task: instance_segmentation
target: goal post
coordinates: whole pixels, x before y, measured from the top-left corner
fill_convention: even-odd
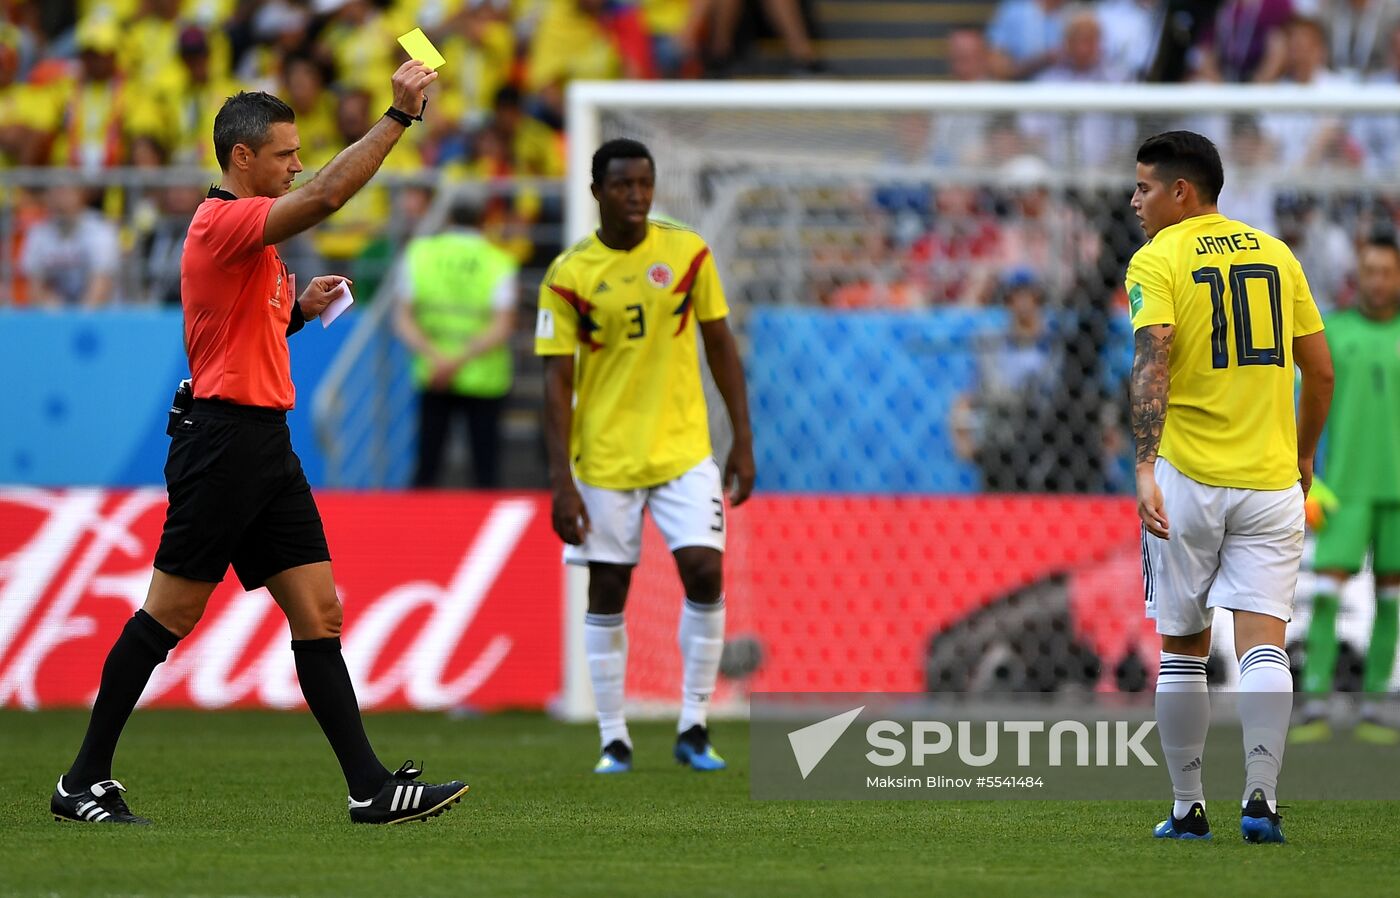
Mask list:
[[[1272,85],[1203,85],[987,83],[970,84],[855,82],[737,82],[575,81],[568,86],[567,103],[569,135],[565,217],[565,242],[580,239],[596,224],[596,208],[589,191],[591,154],[602,141],[618,135],[618,122],[607,117],[632,115],[632,120],[688,113],[881,113],[904,112],[1022,113],[1039,111],[1063,113],[1104,112],[1134,115],[1176,116],[1203,113],[1317,112],[1395,114],[1400,105],[1400,87],[1385,85],[1331,85],[1311,87]],[[789,150],[796,158],[805,155],[803,148],[774,148],[776,154]],[[715,147],[696,146],[696,152],[714,151]]]
[[[754,405],[761,488],[767,493],[938,495],[999,490],[985,465],[954,453],[962,423],[957,402],[977,376],[976,348],[1009,286],[1031,277],[1048,295],[1047,307],[1087,333],[1090,350],[1076,349],[1098,391],[1093,402],[1059,414],[1059,432],[1109,441],[1112,379],[1121,373],[1121,297],[1114,298],[1127,260],[1143,239],[1127,207],[1137,146],[1148,135],[1177,127],[1200,131],[1219,144],[1227,173],[1221,211],[1308,243],[1298,251],[1321,304],[1331,307],[1347,298],[1346,241],[1368,228],[1400,219],[1400,87],[1385,85],[1280,86],[823,82],[574,82],[567,92],[568,154],[564,212],[566,245],[597,227],[589,162],[600,142],[625,135],[646,142],[658,162],[655,211],[694,226],[711,245],[750,363],[751,392],[768,391]],[[629,599],[629,713],[669,714],[679,707],[679,665],[674,629],[683,596],[665,548],[650,543]],[[741,683],[723,678],[716,711],[743,715],[748,689],[804,683],[804,673],[776,651],[775,620],[790,628],[791,603],[753,588],[771,545],[748,551],[733,533],[726,565],[730,635],[741,634],[762,659],[758,674]],[[869,339],[886,327],[916,349],[877,365],[832,355],[860,390],[855,401],[803,392],[801,358],[774,335],[833,352],[817,313],[825,309],[927,312],[935,324],[871,322]],[[568,577],[565,683],[557,711],[570,720],[593,715],[581,639],[588,578]],[[1013,488],[1031,492],[1111,493],[1120,490],[1108,448],[1081,473]],[[728,449],[723,405],[707,382],[717,455]],[[968,431],[983,435],[996,428],[984,406],[969,413]],[[962,602],[961,583],[943,583],[927,603]],[[832,676],[829,670],[811,680],[859,689],[869,678]],[[813,434],[789,420],[804,416],[826,430]],[[911,470],[913,456],[935,459]],[[1013,463],[1033,469],[1035,457]]]

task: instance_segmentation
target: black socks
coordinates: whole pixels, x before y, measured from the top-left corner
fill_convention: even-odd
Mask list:
[[[112,761],[120,735],[157,665],[164,661],[179,639],[143,610],[138,610],[123,630],[106,659],[97,696],[82,747],[64,779],[64,790],[71,794],[112,777]],[[357,702],[338,638],[291,641],[296,667],[304,697],[339,760],[351,795],[360,800],[372,798],[391,775],[374,754],[365,735]]]
[[[338,637],[306,640],[291,640],[296,668],[302,691],[308,705],[331,745],[342,768],[351,797],[361,801],[373,798],[391,775],[374,753],[365,734],[353,685],[343,658]]]
[[[95,783],[110,779],[114,752],[121,733],[157,665],[164,661],[180,639],[143,610],[138,610],[128,622],[110,651],[103,668],[99,690],[91,715],[87,732],[76,759],[64,779],[65,790],[71,793],[85,789]]]

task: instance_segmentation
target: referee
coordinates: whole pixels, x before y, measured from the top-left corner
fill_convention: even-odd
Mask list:
[[[423,90],[437,75],[415,60],[401,65],[393,77],[393,104],[366,135],[340,153],[308,185],[288,193],[301,164],[294,111],[266,92],[241,92],[225,101],[214,122],[213,139],[223,178],[197,210],[189,229],[181,264],[181,294],[194,400],[190,411],[176,418],[165,473],[170,502],[147,599],[126,626],[107,657],[85,739],[72,766],[60,779],[50,802],[54,819],[84,822],[148,824],[129,810],[111,770],[117,740],[156,666],[199,621],[210,595],[231,564],[245,590],[267,587],[289,621],[296,669],[305,700],[330,743],[347,781],[352,822],[397,823],[439,815],[468,791],[463,782],[420,784],[411,762],[392,773],[377,759],[364,733],[355,692],[341,653],[342,608],[337,597],[322,522],[298,458],[291,447],[284,413],[294,405],[287,338],[324,309],[344,278],[319,276],[297,297],[275,245],[325,220],[366,184],[425,105]]]

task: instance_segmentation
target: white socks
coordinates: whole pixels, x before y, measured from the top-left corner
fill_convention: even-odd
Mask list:
[[[588,613],[585,618],[584,635],[585,647],[596,706],[602,746],[605,747],[617,739],[631,747],[624,711],[624,692],[627,650],[627,638],[623,614],[600,614]]]
[[[715,689],[724,640],[725,618],[725,603],[722,595],[714,604],[700,604],[686,598],[679,622],[678,640],[683,662],[682,705],[677,732],[684,732],[695,725],[706,726],[708,708]]]
[[[683,662],[682,704],[678,732],[683,732],[696,725],[706,726],[708,709],[715,689],[724,641],[725,607],[723,596],[713,604],[702,604],[686,599],[679,621],[678,640]],[[624,694],[627,653],[627,637],[623,614],[589,614],[585,616],[584,639],[602,746],[618,740],[632,746],[624,711]]]
[[[1292,710],[1293,682],[1287,655],[1280,647],[1265,644],[1252,647],[1240,658],[1239,709],[1243,730],[1246,776],[1243,805],[1253,790],[1262,789],[1271,811],[1276,811],[1277,782],[1283,758],[1287,731]]]
[[[1159,735],[1173,786],[1174,800],[1173,817],[1185,818],[1193,803],[1204,804],[1202,777],[1203,751],[1210,722],[1210,703],[1206,675],[1206,658],[1163,651],[1160,656],[1160,666],[1155,701]]]

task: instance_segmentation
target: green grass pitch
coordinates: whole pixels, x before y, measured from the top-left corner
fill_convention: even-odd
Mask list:
[[[1212,804],[1216,841],[1169,844],[1149,837],[1167,802],[755,802],[748,796],[746,725],[718,722],[712,736],[732,768],[714,775],[679,769],[670,758],[673,727],[663,724],[634,725],[637,769],[630,775],[606,777],[591,774],[597,742],[593,727],[563,725],[533,714],[454,720],[438,715],[373,715],[366,726],[390,767],[409,757],[424,762],[428,779],[467,778],[473,791],[447,815],[431,821],[381,829],[349,825],[340,774],[312,719],[305,714],[137,712],[118,751],[116,775],[129,787],[133,809],[157,822],[151,829],[54,823],[48,812],[48,796],[81,738],[86,715],[76,712],[0,713],[0,896],[97,895],[151,896],[650,895],[843,895],[1108,896],[1168,894],[1261,896],[1400,893],[1400,806],[1394,803],[1298,803],[1285,811],[1287,846],[1242,845],[1232,807]]]

